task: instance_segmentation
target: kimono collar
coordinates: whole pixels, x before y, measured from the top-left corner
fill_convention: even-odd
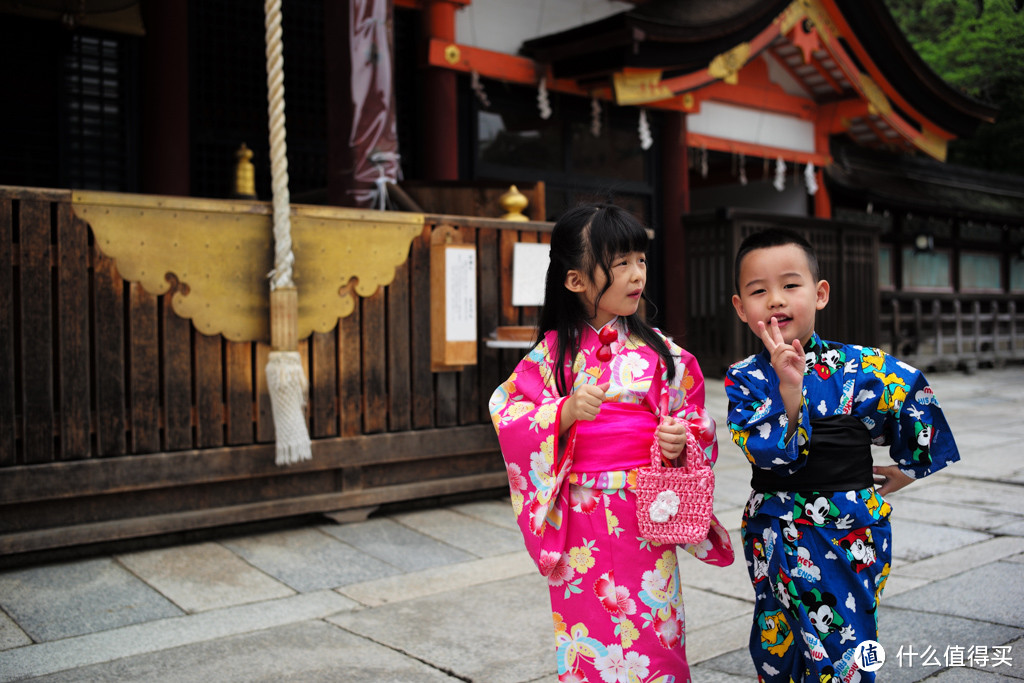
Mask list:
[[[808,360],[808,368],[819,362],[820,356],[828,348],[820,337],[817,332],[813,332],[810,338],[804,348],[805,360]],[[769,352],[763,348],[760,353],[764,358],[770,362],[771,357]]]
[[[592,336],[595,338],[599,336],[601,330],[608,328],[614,329],[622,335],[628,336],[629,332],[625,319],[616,316],[603,326],[600,330],[595,328],[586,321],[580,328],[581,335],[580,337],[581,341]]]

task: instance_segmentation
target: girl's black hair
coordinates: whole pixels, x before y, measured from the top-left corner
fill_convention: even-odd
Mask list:
[[[544,304],[540,316],[537,342],[542,341],[547,330],[555,330],[557,335],[553,356],[557,362],[556,385],[561,395],[568,395],[572,388],[572,364],[580,350],[579,327],[597,312],[587,311],[581,297],[564,286],[570,269],[584,273],[591,282],[598,267],[606,274],[606,284],[598,294],[595,305],[611,285],[613,278],[611,269],[613,258],[623,254],[648,251],[649,239],[646,229],[631,213],[615,205],[601,203],[582,205],[567,211],[556,222],[551,236],[549,268],[546,275]],[[628,329],[656,351],[665,363],[670,380],[675,375],[675,363],[668,346],[637,312],[625,318]]]

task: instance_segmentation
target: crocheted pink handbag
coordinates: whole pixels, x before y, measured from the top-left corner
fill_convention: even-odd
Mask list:
[[[635,492],[637,496],[637,519],[641,537],[657,543],[695,544],[704,541],[708,535],[713,505],[714,475],[695,437],[687,430],[687,442],[684,457],[685,461],[681,467],[665,467],[657,437],[651,445],[651,466],[639,468]]]

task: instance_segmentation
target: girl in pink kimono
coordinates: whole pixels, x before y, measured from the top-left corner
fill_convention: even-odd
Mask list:
[[[509,476],[512,504],[529,552],[548,582],[554,622],[559,680],[566,682],[681,683],[691,680],[686,659],[683,609],[676,546],[655,544],[640,536],[636,520],[635,469],[649,463],[652,440],[657,437],[664,457],[675,459],[684,451],[687,429],[695,435],[711,463],[718,457],[714,422],[704,410],[704,379],[695,359],[636,315],[646,282],[647,231],[629,212],[612,205],[589,205],[568,211],[554,226],[537,344],[490,398],[490,409]],[[683,548],[708,564],[726,566],[734,560],[728,533],[714,518],[707,541]],[[667,413],[659,409],[663,399],[667,399]]]

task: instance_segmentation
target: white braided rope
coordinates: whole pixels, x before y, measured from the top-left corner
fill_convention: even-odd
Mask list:
[[[272,182],[273,230],[275,249],[274,268],[269,274],[271,291],[285,287],[294,287],[292,268],[294,260],[290,231],[290,224],[285,122],[283,56],[281,18],[281,0],[265,0],[265,15],[269,133]],[[308,384],[298,350],[283,349],[270,352],[266,369],[266,377],[275,427],[276,449],[275,463],[280,466],[289,465],[311,459],[311,442],[306,426],[304,413]]]
[[[273,228],[275,246],[274,268],[269,274],[271,291],[281,287],[293,286],[292,271],[294,260],[290,231],[290,224],[285,115],[283,56],[281,18],[281,0],[265,0],[265,28],[271,172],[272,176]]]

